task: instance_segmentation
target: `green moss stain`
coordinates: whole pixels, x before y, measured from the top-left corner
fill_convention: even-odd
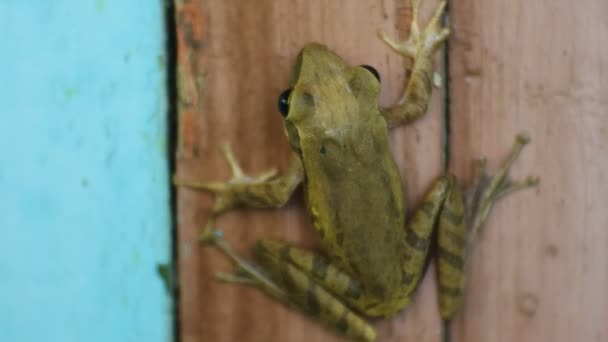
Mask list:
[[[99,13],[103,13],[105,9],[105,1],[103,0],[96,0],[95,3],[95,7],[96,9]]]
[[[71,87],[67,87],[65,88],[64,89],[64,97],[66,101],[70,101],[72,99],[76,96],[77,96],[79,92],[78,89]]]
[[[166,58],[164,54],[160,54],[156,56],[156,61],[160,70],[164,70],[166,66]]]
[[[157,273],[159,277],[163,283],[167,291],[172,296],[176,288],[176,276],[173,268],[170,264],[166,263],[158,263],[156,269],[157,269]]]
[[[141,256],[139,250],[136,248],[135,247],[132,251],[132,259],[133,263],[137,264],[138,263],[141,261]]]

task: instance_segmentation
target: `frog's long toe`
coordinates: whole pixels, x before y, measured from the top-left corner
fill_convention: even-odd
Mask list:
[[[229,144],[226,143],[222,146],[224,155],[231,169],[232,173],[232,178],[228,183],[249,183],[264,182],[277,175],[277,169],[275,168],[268,170],[257,176],[253,177],[248,175],[243,172],[241,167],[239,163],[235,157]]]
[[[537,186],[540,181],[539,177],[529,176],[523,180],[515,181],[510,178],[508,173],[512,165],[518,158],[524,146],[528,144],[530,140],[525,134],[519,134],[517,137],[511,152],[497,172],[493,175],[488,175],[487,170],[487,164],[485,158],[481,158],[477,161],[475,181],[473,185],[466,194],[467,200],[467,217],[468,225],[471,230],[471,239],[473,239],[486,219],[494,203],[499,199],[515,191],[523,189]]]
[[[239,256],[223,238],[223,234],[220,230],[214,229],[206,229],[198,239],[201,243],[215,247],[233,262],[235,269],[232,273],[219,272],[215,275],[217,279],[225,282],[251,285],[259,287],[279,300],[286,301],[285,293],[277,286],[273,282],[270,278],[261,271],[259,267]]]
[[[412,0],[412,19],[410,29],[410,34],[407,40],[401,42],[397,42],[391,39],[382,31],[378,32],[378,37],[397,52],[402,54],[408,57],[415,58],[418,53],[427,53],[431,55],[435,52],[442,42],[446,40],[450,33],[449,28],[442,26],[441,19],[445,9],[446,5],[445,1],[440,2],[432,17],[423,31],[421,33],[418,24],[419,4],[419,0]]]
[[[203,231],[199,237],[199,240],[202,244],[207,245],[217,245],[218,241],[223,239],[223,235],[222,231],[215,229],[208,228]]]

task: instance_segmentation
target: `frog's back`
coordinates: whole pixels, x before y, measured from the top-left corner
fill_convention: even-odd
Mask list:
[[[398,171],[390,151],[387,126],[377,104],[379,83],[372,73],[362,67],[350,66],[338,56],[321,44],[309,44],[302,51],[294,68],[289,114],[286,118],[286,129],[290,143],[301,155],[306,177],[305,185],[310,212],[327,252],[345,269],[362,281],[366,291],[380,298],[390,298],[399,287],[401,279],[401,267],[404,241],[404,211],[402,187]]]
[[[404,210],[402,186],[398,171],[390,151],[386,125],[379,115],[377,120],[355,123],[346,129],[351,133],[340,137],[328,131],[326,136],[311,142],[302,141],[302,150],[306,173],[306,190],[309,207],[313,217],[313,221],[328,253],[346,269],[362,281],[367,290],[381,297],[392,297],[390,290],[398,288],[401,277],[400,257],[403,253],[404,231]],[[308,158],[308,154],[317,154],[315,158]]]

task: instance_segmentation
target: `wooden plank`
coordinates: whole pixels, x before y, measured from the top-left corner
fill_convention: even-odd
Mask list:
[[[278,95],[285,87],[294,58],[304,44],[311,41],[323,42],[353,64],[368,64],[376,66],[383,78],[382,104],[388,105],[396,101],[402,91],[408,62],[382,44],[376,37],[376,29],[382,29],[394,37],[405,37],[411,15],[409,1],[281,1],[194,0],[177,2],[180,108],[177,166],[179,176],[190,179],[220,180],[229,178],[229,170],[220,153],[221,142],[229,142],[246,171],[254,174],[275,166],[286,167],[288,148],[276,104]],[[216,250],[201,248],[197,242],[197,235],[210,214],[211,195],[178,189],[179,263],[181,286],[180,324],[183,341],[319,341],[342,340],[301,314],[285,308],[255,289],[218,283],[213,280],[213,272],[230,270],[230,264]],[[412,126],[396,130],[391,140],[407,186],[409,203],[415,203],[441,170],[441,143],[440,95],[436,93],[429,115]],[[250,255],[249,248],[261,237],[281,238],[305,246],[318,246],[318,239],[313,235],[309,218],[298,195],[285,209],[274,211],[241,210],[226,215],[217,222],[227,239],[239,253]],[[430,272],[413,305],[396,317],[377,323],[381,340],[436,340],[439,335],[433,272]],[[426,1],[423,13],[425,19],[437,2]]]
[[[608,46],[603,43],[608,41],[608,2],[601,0],[533,2],[529,1],[467,0],[453,3],[451,15],[455,34],[451,42],[450,62],[451,72],[451,117],[452,169],[465,179],[471,179],[472,171],[470,161],[482,153],[488,156],[493,165],[505,154],[517,132],[526,130],[533,139],[514,171],[519,177],[532,173],[542,176],[539,191],[519,193],[499,204],[475,250],[464,314],[455,322],[454,341],[608,341],[608,212],[604,209],[608,184],[608,162],[606,151],[608,143],[608,81]]]
[[[519,194],[498,204],[475,251],[464,313],[455,321],[454,341],[509,340],[606,340],[608,333],[603,322],[608,320],[607,216],[600,204],[607,189],[605,178],[606,101],[607,48],[600,43],[608,33],[603,21],[608,11],[605,1],[592,0],[576,3],[559,1],[543,6],[522,1],[503,3],[496,1],[463,1],[452,5],[452,20],[455,33],[451,47],[451,167],[463,180],[471,180],[471,160],[484,153],[493,167],[508,150],[516,133],[526,130],[534,140],[513,173],[522,176],[531,172],[543,176],[540,190]],[[396,98],[403,82],[403,61],[378,42],[373,34],[378,27],[390,32],[407,27],[410,7],[402,2],[260,2],[252,3],[204,0],[178,3],[180,42],[180,137],[178,166],[181,176],[202,179],[225,179],[229,172],[219,153],[219,142],[229,141],[247,171],[258,172],[275,165],[285,166],[288,149],[275,108],[276,96],[284,86],[294,56],[303,44],[312,40],[324,42],[354,64],[365,63],[375,65],[383,75],[383,105]],[[199,248],[195,236],[209,214],[210,196],[179,190],[181,325],[183,340],[309,340],[334,338],[313,322],[274,303],[255,290],[212,282],[211,273],[229,269],[229,264],[217,252]],[[226,215],[219,223],[239,252],[245,253],[257,238],[269,235],[312,247],[317,244],[299,200],[293,200],[285,211],[241,211]],[[432,114],[413,126],[397,131],[393,139],[395,152],[404,174],[412,203],[440,170],[438,100],[436,96]],[[438,333],[434,292],[430,274],[413,306],[395,318],[377,323],[383,340],[406,339],[437,340]]]
[[[157,263],[171,263],[171,235],[166,138],[167,107],[163,7],[160,2],[107,0],[103,1],[1,1],[0,6],[3,52],[0,56],[3,80],[0,84],[0,141],[1,151],[0,242],[0,340],[28,342],[47,341],[139,341],[156,342],[167,341],[173,336],[171,298],[156,270]]]

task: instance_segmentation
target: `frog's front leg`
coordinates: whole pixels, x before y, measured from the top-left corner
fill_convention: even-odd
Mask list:
[[[344,295],[348,299],[352,299],[360,295],[357,282],[333,264],[321,256],[306,250],[290,246],[284,242],[273,240],[259,240],[255,252],[262,266],[253,265],[237,255],[223,239],[219,231],[207,230],[201,238],[204,243],[213,244],[231,259],[237,268],[234,273],[220,273],[216,274],[219,280],[227,282],[244,284],[258,287],[268,294],[284,303],[297,308],[317,319],[329,327],[357,340],[368,341],[375,341],[375,330],[362,318],[345,304]]]
[[[383,32],[379,32],[379,37],[392,48],[401,54],[414,60],[413,68],[402,98],[395,107],[383,109],[383,115],[390,128],[413,121],[424,115],[427,111],[432,89],[432,82],[434,74],[433,61],[433,56],[440,46],[442,42],[446,40],[449,34],[449,29],[441,25],[441,18],[447,2],[442,1],[438,6],[433,16],[424,30],[420,32],[418,24],[419,0],[412,0],[412,19],[409,38],[404,43],[397,43],[387,37]]]
[[[217,216],[226,211],[238,206],[257,208],[277,208],[283,206],[288,200],[295,189],[303,181],[303,168],[299,157],[293,154],[286,172],[277,177],[275,168],[255,177],[246,175],[242,170],[228,145],[224,145],[223,151],[232,171],[232,178],[225,182],[197,182],[184,180],[174,177],[174,184],[198,190],[208,191],[215,194],[212,216],[206,226],[212,227]]]

